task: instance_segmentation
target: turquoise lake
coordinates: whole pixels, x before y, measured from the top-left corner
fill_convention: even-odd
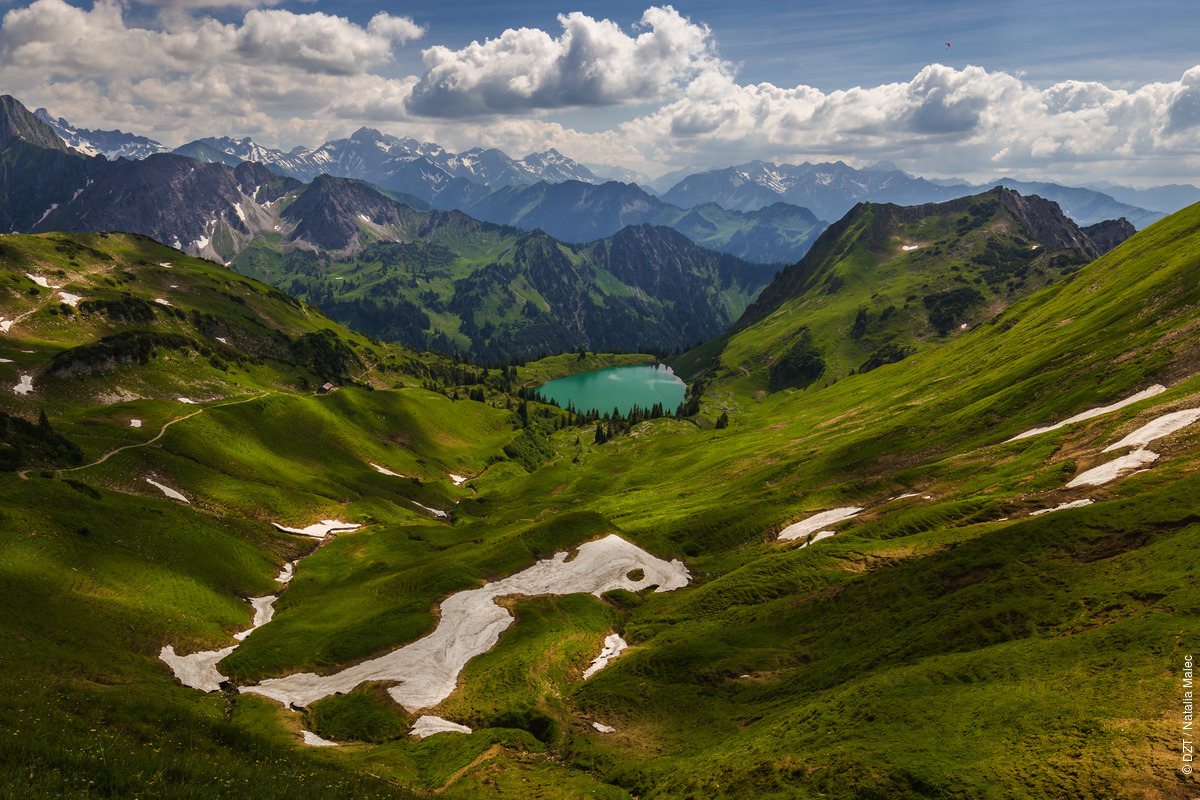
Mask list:
[[[547,382],[538,391],[545,399],[553,399],[564,409],[570,402],[578,412],[597,409],[601,414],[610,413],[614,407],[619,408],[624,416],[635,405],[647,409],[660,402],[666,412],[673,412],[684,399],[686,384],[674,374],[670,368],[662,364],[655,366],[619,366],[581,373]]]

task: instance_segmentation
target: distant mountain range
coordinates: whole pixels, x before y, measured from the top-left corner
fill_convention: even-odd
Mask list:
[[[170,148],[149,138],[116,130],[112,131],[80,129],[73,126],[64,118],[53,118],[45,108],[39,108],[34,113],[37,118],[51,127],[64,141],[70,147],[88,156],[102,155],[111,161],[119,158],[140,159],[159,153],[168,152]]]
[[[1105,185],[1074,187],[1006,178],[984,184],[928,179],[908,175],[887,161],[858,170],[841,162],[793,165],[756,161],[721,169],[679,171],[655,180],[621,167],[585,166],[552,150],[515,159],[496,149],[452,153],[439,145],[362,128],[348,138],[330,141],[314,148],[298,147],[289,152],[261,147],[248,138],[207,138],[186,144],[174,152],[209,162],[257,161],[279,173],[306,182],[321,174],[359,179],[414,196],[444,210],[458,209],[490,221],[533,229],[540,227],[563,239],[580,240],[580,232],[564,224],[561,209],[534,209],[505,205],[511,200],[530,200],[529,194],[489,196],[489,192],[541,184],[639,184],[640,194],[620,217],[626,224],[667,224],[691,237],[695,232],[675,225],[661,204],[686,210],[713,203],[730,212],[757,211],[780,202],[810,210],[817,220],[837,220],[859,201],[917,204],[945,201],[1001,186],[1054,201],[1081,226],[1123,217],[1139,229],[1200,198],[1200,188],[1176,185],[1140,190]],[[136,158],[166,150],[164,146],[133,134],[78,129],[41,111],[41,118],[79,151]],[[794,261],[804,254],[782,239],[774,244],[739,248],[711,235],[699,243],[744,257]],[[571,205],[589,214],[594,196],[585,188],[570,189]],[[593,235],[608,236],[620,229],[587,221],[570,225],[591,225]],[[533,189],[534,204],[551,189]],[[628,190],[609,186],[605,191],[616,196]],[[647,203],[657,194],[660,204]]]
[[[841,162],[792,166],[756,161],[741,165],[692,175],[681,180],[661,196],[662,201],[686,208],[713,201],[725,208],[750,211],[781,201],[808,208],[823,219],[839,219],[859,201],[882,202],[910,205],[944,201],[976,193],[999,185],[1027,194],[1035,194],[1059,204],[1065,214],[1081,225],[1090,225],[1108,219],[1125,218],[1140,229],[1163,217],[1164,213],[1126,204],[1093,189],[1067,187],[1051,183],[1029,183],[1006,178],[980,185],[958,184],[946,185],[911,176],[888,164],[866,169],[855,169]]]
[[[290,289],[363,331],[421,347],[434,346],[496,361],[579,348],[671,351],[716,335],[737,317],[775,275],[776,264],[757,264],[701,247],[669,228],[638,224],[582,245],[564,243],[543,232],[530,233],[477,220],[461,212],[420,211],[364,181],[320,175],[307,184],[254,162],[201,161],[175,153],[158,153],[139,160],[88,157],[68,147],[45,122],[11,98],[0,99],[0,229],[22,233],[117,230],[143,234],[192,254],[207,257]],[[823,225],[810,220],[804,229],[815,236]]]

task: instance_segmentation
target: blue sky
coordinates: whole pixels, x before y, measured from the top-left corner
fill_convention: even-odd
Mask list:
[[[681,14],[711,27],[723,56],[742,65],[739,77],[748,82],[769,81],[785,87],[805,83],[827,90],[909,79],[932,60],[953,65],[977,64],[992,69],[1027,73],[1035,80],[1052,82],[1068,78],[1109,82],[1172,80],[1200,61],[1200,4],[1178,0],[1099,0],[1089,3],[1058,0],[927,0],[920,2],[861,0],[854,2],[772,2],[732,3],[725,0],[671,3]],[[555,28],[558,13],[578,10],[596,18],[610,18],[624,25],[639,19],[647,2],[586,2],[563,5],[534,2],[459,4],[423,0],[403,4],[403,12],[428,27],[431,40],[457,47],[495,36],[507,27]],[[312,6],[365,21],[380,8],[378,3],[356,1],[352,3],[317,3]],[[419,68],[419,51],[411,52],[411,70]],[[310,4],[294,3],[282,6],[299,11]]]
[[[916,174],[986,179],[1004,174],[1081,182],[1107,180],[1142,185],[1200,181],[1200,6],[1193,2],[1078,2],[1074,0],[771,2],[740,4],[702,0],[655,6],[648,3],[443,2],[424,0],[403,3],[246,0],[171,0],[142,4],[112,0],[11,0],[0,7],[0,71],[6,91],[82,126],[129,129],[174,145],[205,135],[249,135],[262,144],[288,149],[346,135],[361,125],[441,143],[451,149],[496,145],[516,156],[553,147],[583,162],[619,164],[653,175],[686,166],[721,166],[756,159],[792,162],[838,160],[862,166],[885,158]]]

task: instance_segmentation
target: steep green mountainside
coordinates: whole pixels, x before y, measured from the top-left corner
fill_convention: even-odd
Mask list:
[[[922,206],[862,204],[824,233],[804,260],[783,271],[729,331],[680,360],[683,375],[694,375],[709,365],[741,375],[761,389],[827,384],[852,372],[865,372],[941,344],[990,319],[1018,299],[1063,279],[1101,253],[1102,247],[1131,233],[1117,224],[1096,229],[1101,245],[1064,216],[1055,204],[998,188],[982,195]]]
[[[341,322],[371,335],[412,346],[461,351],[480,361],[500,361],[568,350],[678,350],[719,333],[737,317],[775,275],[774,266],[755,264],[700,248],[673,230],[649,226],[629,227],[608,238],[582,245],[566,245],[546,235],[481,222],[458,212],[417,212],[357,182],[327,177],[318,178],[281,213],[290,230],[287,239],[264,237],[237,254],[231,266],[317,305]],[[339,259],[324,253],[350,253]]]
[[[414,792],[444,797],[777,798],[1189,798],[1199,787],[1181,759],[1181,676],[1198,618],[1200,439],[1200,205],[1154,224],[1103,256],[921,353],[826,386],[765,392],[734,369],[693,388],[698,414],[600,423],[604,444],[558,409],[516,399],[474,368],[451,364],[401,388],[346,385],[327,396],[288,389],[192,404],[129,399],[99,404],[90,393],[2,394],[4,410],[80,446],[83,463],[0,475],[0,578],[6,591],[0,723],[0,781],[14,796],[357,797]],[[424,638],[440,624],[448,597],[513,575],[613,533],[690,571],[689,584],[676,590],[498,597],[517,621],[461,670],[452,694],[429,708],[402,709],[386,694],[396,681],[368,682],[293,710],[236,688],[297,673],[331,674]],[[206,693],[181,686],[157,655],[166,644],[183,654],[229,646],[255,615],[245,599],[277,593],[276,616],[219,663],[229,688]],[[11,387],[63,348],[31,324],[36,314],[10,325],[0,376]],[[573,354],[502,372],[510,390],[568,367]],[[299,527],[327,518],[359,525],[319,544],[269,526]],[[420,715],[436,715],[473,731],[409,736]],[[629,647],[588,679],[583,674],[614,633]],[[310,550],[285,588],[273,580],[283,562]],[[156,360],[143,367],[189,381],[189,369]],[[434,358],[364,342],[384,359]],[[24,277],[5,301],[16,310],[35,283]],[[306,749],[302,728],[339,745]],[[793,539],[780,533],[825,513]],[[483,401],[451,399],[484,387]]]

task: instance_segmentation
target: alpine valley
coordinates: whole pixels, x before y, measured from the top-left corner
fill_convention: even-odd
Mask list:
[[[87,131],[3,97],[0,111],[0,253],[0,798],[327,798],[1190,798],[1200,789],[1179,767],[1184,674],[1200,610],[1200,205],[1149,210],[1086,187],[948,187],[882,167],[751,165],[684,176],[660,196],[549,152],[514,160],[495,150],[460,153],[367,131],[313,150],[267,151],[244,139],[208,138],[175,151],[119,131]],[[666,362],[689,386],[683,404],[602,413],[541,402],[543,383],[589,370]],[[1178,204],[1188,186],[1124,197]]]

